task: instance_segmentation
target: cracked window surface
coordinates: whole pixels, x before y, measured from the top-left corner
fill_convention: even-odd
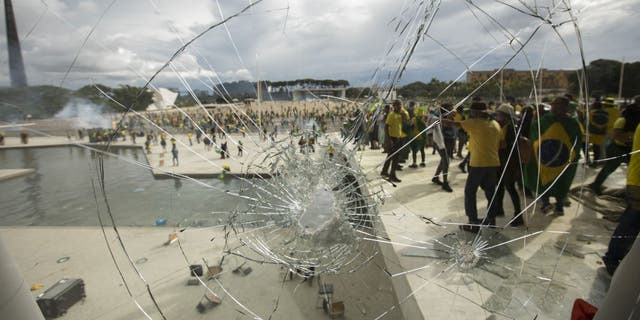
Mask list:
[[[60,68],[42,71],[51,87],[75,88],[70,90],[28,88],[18,96],[0,102],[14,117],[1,121],[12,139],[24,131],[38,148],[0,149],[5,162],[0,169],[35,168],[35,173],[0,184],[7,214],[0,225],[37,227],[5,230],[8,239],[30,239],[44,248],[56,244],[50,253],[34,256],[16,254],[28,282],[50,284],[62,277],[83,277],[88,297],[65,316],[74,319],[180,319],[184,318],[263,319],[322,319],[343,313],[347,319],[455,318],[464,319],[568,319],[575,299],[582,298],[597,306],[603,299],[609,279],[600,271],[601,259],[615,224],[608,222],[624,210],[613,191],[605,197],[595,197],[583,186],[596,174],[581,159],[568,163],[560,171],[578,165],[563,217],[541,214],[539,201],[559,179],[527,194],[520,187],[521,212],[505,200],[505,213],[493,226],[466,223],[463,189],[467,178],[451,160],[448,177],[454,192],[446,193],[429,181],[440,159],[427,148],[425,167],[403,169],[400,184],[379,175],[386,158],[406,152],[419,137],[433,134],[453,111],[434,112],[444,103],[467,108],[473,97],[494,95],[502,103],[512,90],[526,88],[526,104],[544,108],[543,97],[549,95],[546,57],[572,61],[579,102],[590,98],[583,71],[586,67],[580,21],[584,6],[574,8],[571,1],[400,1],[374,7],[385,12],[385,34],[350,43],[320,31],[323,27],[349,35],[351,27],[368,20],[362,5],[320,1],[306,7],[298,1],[213,1],[191,9],[162,0],[131,4],[116,0],[104,3],[32,1],[13,5],[20,22],[20,39],[25,57],[38,57],[37,48],[68,34],[72,54],[55,58]],[[396,99],[396,89],[416,77],[415,70],[435,56],[445,57],[443,68],[455,75],[418,105],[431,120],[405,140],[393,155],[368,146],[371,135],[383,129],[384,105]],[[349,64],[366,66],[346,71],[323,70],[315,56],[295,57],[285,51],[315,46],[322,37],[335,38],[335,46],[367,47],[375,40],[376,53],[365,58],[331,56],[332,45],[316,49],[319,57],[340,61],[329,66],[338,70]],[[355,72],[364,84],[356,95],[341,96],[345,83],[307,79],[289,83],[268,79],[299,78],[349,78]],[[39,120],[50,102],[63,97],[69,102],[51,119]],[[505,87],[504,75],[515,67],[532,71]],[[521,160],[520,144],[507,145],[509,159]],[[483,217],[491,203],[478,196],[478,211]],[[26,116],[26,100],[43,105]],[[273,71],[297,67],[303,70],[282,76]],[[452,19],[460,21],[456,33],[446,32]],[[569,154],[590,141],[570,143]],[[317,19],[305,20],[306,10],[315,10]],[[616,171],[610,180],[621,180],[624,174]],[[286,59],[300,59],[308,70]],[[478,228],[477,233],[464,232],[460,227]],[[474,78],[474,70],[492,69]],[[519,217],[525,225],[510,226]],[[154,32],[132,32],[136,27]],[[589,104],[578,107],[588,114]]]

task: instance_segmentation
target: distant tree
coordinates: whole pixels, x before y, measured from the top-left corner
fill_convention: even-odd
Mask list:
[[[101,92],[103,92],[109,96],[113,95],[112,88],[101,84],[97,84],[95,85],[87,85],[75,91],[73,94],[76,97],[85,99],[90,101],[95,104],[102,105],[108,105],[109,99]]]
[[[360,88],[352,87],[348,88],[347,88],[345,93],[346,97],[350,99],[354,99],[359,97],[362,91]]]
[[[152,102],[153,93],[146,89],[142,90],[142,88],[126,85],[122,85],[121,87],[112,90],[113,94],[113,99],[117,101],[125,107],[128,108],[132,108],[133,110],[140,111],[145,110]],[[125,111],[120,107],[114,104],[113,108],[118,109]]]
[[[69,101],[72,95],[70,90],[64,88],[52,86],[32,86],[21,88],[4,88],[0,89],[0,119],[5,121],[22,120],[27,114],[31,115],[34,119],[43,119],[52,117],[64,107]]]

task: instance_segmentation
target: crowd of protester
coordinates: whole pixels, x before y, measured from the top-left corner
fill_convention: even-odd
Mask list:
[[[387,153],[380,174],[393,184],[401,183],[399,171],[424,168],[426,154],[438,155],[439,162],[430,180],[446,192],[453,191],[448,181],[451,161],[459,160],[457,168],[467,175],[464,190],[464,207],[468,222],[460,226],[463,231],[478,232],[481,226],[496,226],[496,217],[505,216],[504,197],[507,192],[514,210],[508,219],[510,225],[516,227],[526,224],[522,213],[521,194],[539,199],[538,207],[545,214],[563,215],[565,206],[570,204],[568,196],[581,156],[585,156],[586,164],[599,171],[595,180],[587,186],[596,195],[601,195],[605,180],[623,163],[629,163],[627,185],[627,207],[603,260],[612,274],[640,231],[640,154],[631,154],[638,149],[638,124],[640,120],[640,97],[625,106],[617,105],[613,99],[596,98],[591,101],[588,110],[569,94],[537,103],[528,103],[512,100],[498,104],[475,97],[468,103],[421,106],[413,102],[394,101],[390,104],[376,104],[366,113],[354,104],[324,103],[283,104],[269,107],[236,109],[231,107],[203,110],[151,112],[144,115],[128,115],[123,117],[119,132],[109,129],[88,130],[90,141],[127,140],[136,143],[136,137],[143,138],[146,151],[151,153],[151,145],[159,145],[166,151],[167,134],[186,134],[190,145],[203,143],[206,151],[215,148],[222,159],[230,156],[226,136],[231,133],[245,135],[256,132],[261,140],[276,140],[279,132],[297,137],[300,153],[314,153],[319,133],[339,131],[345,140],[353,138],[358,146],[369,144],[371,149]],[[478,188],[482,189],[488,204],[485,217],[479,216],[476,196]],[[174,165],[178,166],[178,150],[172,138],[171,149]],[[238,157],[243,155],[243,144],[239,139],[236,145]],[[329,157],[334,154],[330,146]]]
[[[447,192],[453,192],[447,180],[450,161],[460,158],[458,169],[467,174],[464,191],[464,207],[469,223],[459,226],[463,231],[478,232],[482,225],[495,226],[497,216],[505,216],[503,204],[506,189],[515,210],[508,223],[512,226],[524,225],[520,194],[537,197],[542,213],[563,215],[565,206],[570,205],[568,195],[582,154],[586,157],[586,164],[599,171],[595,179],[588,187],[596,195],[603,193],[603,182],[623,163],[628,163],[626,195],[627,206],[603,259],[611,275],[636,238],[640,229],[640,155],[638,151],[640,143],[640,95],[627,105],[619,106],[613,99],[597,97],[590,102],[589,113],[570,94],[541,102],[528,104],[513,101],[497,104],[476,97],[468,104],[454,106],[446,102],[436,106],[422,107],[413,102],[406,103],[396,100],[389,105],[382,105],[372,108],[367,118],[368,138],[372,149],[382,148],[387,155],[380,175],[395,185],[401,182],[398,172],[406,169],[410,154],[412,162],[407,167],[414,169],[425,166],[425,149],[432,148],[432,154],[438,154],[440,160],[431,181]],[[476,194],[479,187],[483,190],[488,206],[485,218],[478,215]],[[465,145],[469,153],[463,155]],[[421,162],[416,164],[419,153]]]

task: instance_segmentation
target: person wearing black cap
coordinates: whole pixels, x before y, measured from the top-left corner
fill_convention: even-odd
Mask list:
[[[479,101],[473,101],[470,108],[469,119],[458,122],[449,122],[462,128],[469,134],[469,150],[471,154],[469,168],[469,174],[465,186],[464,196],[465,211],[470,224],[461,226],[462,230],[473,232],[479,232],[479,224],[495,225],[495,219],[496,213],[494,204],[492,202],[496,188],[497,182],[497,172],[500,165],[499,150],[501,129],[498,123],[489,117],[487,105],[483,102]],[[488,203],[487,217],[483,219],[479,219],[477,211],[477,197],[476,195],[478,187],[482,188]]]

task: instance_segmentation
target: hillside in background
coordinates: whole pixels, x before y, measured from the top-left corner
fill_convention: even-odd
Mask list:
[[[62,109],[69,101],[74,91],[63,88],[52,86],[34,86],[23,88],[0,88],[0,120],[7,121],[25,120],[29,114],[36,119],[42,119],[51,117]]]
[[[52,86],[34,86],[26,88],[0,88],[0,120],[5,121],[25,120],[29,114],[34,119],[51,118],[72,102],[78,104],[78,99],[96,107],[100,112],[123,111],[123,107],[131,107],[136,110],[144,110],[152,101],[152,92],[142,91],[140,87],[125,85],[115,88],[98,84],[86,86],[74,91],[69,89]],[[640,62],[624,63],[624,70],[620,61],[599,59],[591,62],[586,68],[590,96],[617,96],[621,71],[625,72],[623,78],[622,97],[629,99],[640,94]],[[442,81],[434,78],[427,82],[414,82],[398,88],[398,94],[405,99],[427,98],[458,99],[466,96],[478,87],[481,82],[475,81],[460,82]],[[225,103],[224,95],[228,100],[233,99],[243,100],[249,98],[256,98],[256,82],[236,81],[217,85],[214,90],[193,90],[201,103]],[[291,98],[291,90],[300,87],[349,87],[349,82],[345,80],[298,79],[289,81],[263,81],[264,99],[286,100]],[[502,94],[506,97],[524,98],[532,96],[532,80],[520,77],[502,83]],[[499,99],[501,91],[500,77],[495,77],[472,95],[484,97],[489,100]],[[554,91],[543,87],[543,94],[558,94],[562,92],[570,92],[577,96],[579,92],[578,72],[568,72],[568,88],[558,88]],[[353,99],[369,95],[371,91],[367,88],[352,88],[347,89],[347,97]],[[177,106],[190,106],[196,104],[195,99],[188,94],[183,92],[176,101]],[[438,97],[446,87],[446,93]],[[111,100],[119,101],[121,105],[115,103]]]

